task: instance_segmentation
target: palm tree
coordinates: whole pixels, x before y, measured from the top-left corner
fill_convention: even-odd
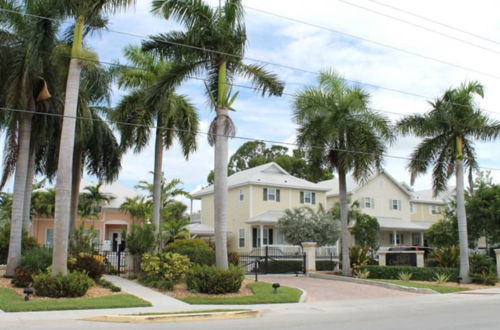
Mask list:
[[[170,181],[166,180],[162,173],[160,184],[160,204],[163,209],[170,204],[174,202],[174,197],[179,196],[183,196],[189,198],[191,197],[190,194],[183,189],[178,187],[183,182],[179,179],[173,179]],[[149,192],[149,198],[153,199],[155,188],[156,188],[154,182],[153,184],[147,181],[141,180],[143,181],[139,181],[135,188]]]
[[[318,87],[309,87],[299,92],[294,101],[294,120],[299,126],[297,134],[298,143],[312,163],[318,165],[312,167],[319,170],[326,165],[338,172],[341,230],[342,274],[351,275],[349,255],[348,207],[346,180],[347,175],[350,171],[357,181],[363,181],[376,170],[381,168],[384,153],[386,149],[386,143],[391,141],[393,137],[387,118],[368,109],[369,94],[358,87],[351,87],[339,76],[332,71],[325,71],[320,73],[318,81]]]
[[[143,42],[143,49],[154,54],[171,59],[173,63],[170,73],[163,78],[161,84],[168,86],[175,86],[192,76],[207,75],[206,91],[212,105],[215,109],[216,115],[210,126],[209,142],[215,146],[214,169],[215,173],[214,190],[215,194],[214,199],[216,254],[216,266],[226,270],[228,266],[227,249],[227,183],[228,137],[234,135],[235,127],[229,115],[238,93],[232,94],[229,86],[238,75],[249,79],[256,89],[260,90],[263,95],[282,95],[283,83],[278,80],[277,76],[268,72],[261,66],[243,63],[247,37],[244,22],[244,11],[241,0],[228,0],[214,9],[202,0],[158,0],[153,2],[153,12],[168,19],[173,18],[186,29],[152,36],[149,41]]]
[[[145,53],[138,47],[129,46],[125,50],[125,56],[136,68],[121,67],[117,70],[119,87],[131,90],[130,94],[123,99],[116,108],[113,116],[116,121],[128,123],[117,125],[122,135],[121,139],[123,148],[134,147],[135,152],[140,152],[149,142],[151,132],[150,125],[156,124],[155,143],[153,193],[152,192],[153,203],[152,222],[155,226],[157,234],[159,230],[162,206],[160,201],[161,197],[163,150],[172,147],[175,137],[179,141],[186,160],[190,153],[196,150],[196,133],[198,129],[198,116],[195,109],[190,103],[186,97],[175,93],[173,88],[161,83],[165,76],[169,76],[172,64],[161,59],[157,59]]]
[[[105,203],[109,203],[114,197],[104,194],[100,190],[102,183],[98,183],[97,185],[91,186],[87,186],[83,189],[86,191],[79,195],[79,214],[83,220],[88,217],[96,217],[98,213],[100,213],[102,205]]]
[[[120,211],[130,214],[133,220],[149,220],[151,217],[152,204],[151,201],[146,199],[146,196],[137,196],[133,198],[127,197],[125,201],[120,206]]]
[[[69,66],[65,96],[64,115],[60,140],[56,185],[56,207],[54,223],[54,240],[52,274],[67,273],[67,258],[69,227],[69,222],[71,207],[72,174],[73,162],[67,160],[72,159],[74,151],[76,118],[77,112],[81,70],[81,65],[83,50],[84,28],[91,23],[98,21],[102,24],[105,20],[103,15],[123,9],[133,4],[135,0],[58,0],[59,6],[66,16],[75,19],[72,38],[71,58]]]
[[[55,197],[56,193],[54,188],[47,189],[39,190],[33,192],[32,199],[32,209],[35,214],[39,216],[44,216],[52,218],[54,216],[55,208]]]
[[[0,16],[0,55],[1,61],[0,106],[19,109],[26,109],[29,113],[19,113],[3,111],[0,120],[0,127],[6,131],[6,143],[4,181],[15,169],[10,238],[6,276],[12,276],[21,259],[21,245],[22,227],[29,227],[29,202],[31,193],[27,193],[27,189],[31,189],[32,182],[28,180],[33,177],[32,170],[34,149],[31,140],[32,129],[38,129],[36,125],[32,127],[32,112],[44,110],[50,95],[48,88],[52,66],[50,54],[54,52],[58,23],[54,21],[34,19],[23,14],[29,14],[57,18],[57,13],[51,1],[34,1],[2,0],[0,4],[2,8],[11,9],[13,13],[3,12]]]
[[[486,141],[496,139],[500,134],[500,122],[492,120],[483,114],[474,101],[475,96],[484,96],[483,86],[478,82],[465,82],[458,88],[447,90],[440,98],[430,103],[433,109],[427,113],[411,115],[398,121],[398,128],[403,135],[411,134],[424,139],[413,152],[408,167],[411,173],[411,183],[413,184],[416,176],[427,172],[428,168],[433,164],[433,189],[435,195],[441,191],[445,190],[448,179],[454,174],[456,178],[456,209],[458,224],[460,251],[460,277],[464,283],[470,283],[469,268],[469,258],[466,215],[464,197],[464,168],[469,170],[469,181],[472,187],[472,171],[478,168],[474,146],[474,141]]]

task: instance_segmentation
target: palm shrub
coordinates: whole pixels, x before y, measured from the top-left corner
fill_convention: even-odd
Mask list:
[[[450,281],[450,277],[452,277],[448,274],[440,273],[436,273],[434,278],[437,283],[440,284],[445,283]]]
[[[433,252],[433,257],[437,267],[441,267],[452,268],[458,267],[459,263],[459,255],[460,251],[458,246],[452,246],[450,247],[446,247],[435,249]]]
[[[72,271],[79,271],[86,274],[91,278],[96,281],[101,278],[105,271],[105,267],[102,256],[85,253],[81,253],[73,258],[69,258],[68,265],[68,269]]]
[[[38,247],[33,249],[26,251],[25,252],[21,259],[21,264],[16,269],[14,277],[12,280],[12,284],[17,287],[29,287],[33,281],[32,276],[39,273],[46,271],[51,264],[52,260],[52,251],[49,249]]]
[[[357,274],[362,268],[370,263],[371,259],[371,257],[369,253],[370,251],[368,247],[363,247],[355,246],[351,248],[350,249],[350,257],[351,267],[354,274]]]
[[[156,243],[156,238],[155,234],[154,225],[142,225],[132,224],[131,228],[129,233],[125,233],[124,237],[127,243],[127,247],[129,252],[133,255],[134,261],[133,268],[136,273],[140,271],[141,256],[146,253],[151,252],[154,247]]]
[[[231,264],[227,270],[221,270],[214,266],[200,265],[193,265],[188,271],[186,275],[186,284],[189,290],[195,292],[211,294],[219,294],[237,292],[240,290],[244,277],[244,271],[240,268],[232,265]]]
[[[4,264],[7,262],[7,258],[9,249],[10,225],[11,224],[7,223],[0,227],[0,264]],[[22,248],[23,254],[35,248],[39,247],[39,245],[35,238],[30,236],[27,231],[23,230],[22,237]]]
[[[55,298],[68,297],[80,297],[85,295],[88,290],[95,282],[85,274],[77,271],[73,271],[65,275],[59,272],[56,276],[52,276],[47,272],[38,274],[33,276],[33,285],[36,295]]]
[[[413,275],[411,272],[402,272],[398,273],[398,279],[402,281],[406,282],[410,281]]]
[[[213,249],[209,246],[207,242],[201,239],[179,239],[181,240],[176,240],[166,246],[166,251],[168,252],[181,254],[187,256],[192,263],[197,264],[211,265],[215,264],[215,253]]]
[[[95,249],[94,248],[94,243],[97,237],[97,231],[94,227],[86,228],[82,225],[72,230],[70,234],[70,238],[69,247],[71,254],[75,255],[79,255],[81,253],[93,253]]]
[[[497,280],[496,267],[494,260],[490,257],[486,255],[474,254],[470,254],[470,275],[474,283],[479,283],[489,285],[495,285]]]

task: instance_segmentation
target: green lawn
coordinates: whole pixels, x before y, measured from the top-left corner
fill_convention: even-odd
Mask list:
[[[433,283],[428,283],[430,284],[419,282],[410,281],[392,280],[380,279],[376,279],[376,281],[395,284],[403,286],[418,288],[425,288],[430,289],[436,291],[440,293],[452,293],[470,290],[470,289],[464,287],[452,286],[441,285]]]
[[[281,286],[278,290],[278,294],[274,294],[273,291],[272,284],[263,282],[258,282],[247,285],[255,293],[251,296],[229,297],[193,297],[181,298],[182,301],[192,304],[261,304],[276,303],[294,303],[299,301],[302,291],[298,289],[284,286]]]
[[[118,294],[109,296],[92,298],[65,298],[41,300],[31,300],[27,302],[20,296],[10,289],[0,288],[0,310],[7,312],[41,311],[58,310],[92,309],[114,308],[131,307],[148,307],[152,305],[148,302],[140,299],[135,296],[127,294]]]

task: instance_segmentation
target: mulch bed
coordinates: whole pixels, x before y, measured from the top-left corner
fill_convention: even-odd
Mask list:
[[[254,294],[252,290],[246,286],[250,283],[254,282],[246,279],[245,279],[242,284],[241,288],[238,292],[234,293],[218,294],[213,294],[195,293],[188,290],[186,284],[183,282],[179,283],[174,286],[174,290],[170,291],[161,291],[164,293],[174,298],[179,299],[190,297],[217,297],[221,298],[226,297],[231,297],[250,296]]]

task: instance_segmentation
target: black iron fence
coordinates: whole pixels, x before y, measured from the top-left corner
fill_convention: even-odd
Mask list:
[[[248,273],[261,273],[265,274],[270,273],[306,273],[306,255],[302,251],[290,253],[285,253],[282,251],[268,247],[255,249],[249,253],[245,253],[239,254],[240,266]]]

